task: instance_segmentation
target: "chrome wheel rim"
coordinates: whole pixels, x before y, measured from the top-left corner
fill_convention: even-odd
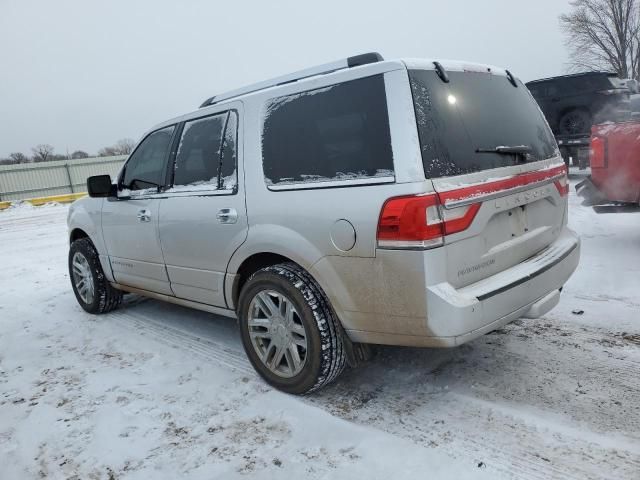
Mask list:
[[[248,329],[252,345],[262,364],[279,377],[290,378],[298,374],[304,367],[307,357],[307,341],[306,332],[300,316],[289,298],[278,292],[270,290],[265,290],[256,294],[250,303],[248,315]]]
[[[82,253],[76,252],[72,259],[72,272],[75,289],[82,300],[85,304],[89,304],[93,303],[94,297],[94,288],[93,275],[87,259]]]

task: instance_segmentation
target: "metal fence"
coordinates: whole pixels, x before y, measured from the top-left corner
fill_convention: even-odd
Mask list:
[[[0,201],[20,200],[29,198],[76,193],[86,191],[86,178],[93,175],[109,174],[114,178],[127,156],[112,156],[81,159],[10,165],[0,165]]]

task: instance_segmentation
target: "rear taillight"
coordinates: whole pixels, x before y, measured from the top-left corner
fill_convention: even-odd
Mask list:
[[[554,184],[562,197],[567,196],[569,192],[569,188],[568,171],[566,166],[559,167],[561,168],[556,169],[561,176],[554,180]]]
[[[590,149],[590,164],[591,168],[605,168],[607,151],[606,139],[599,137],[592,137]]]
[[[379,247],[396,248],[430,248],[443,244],[444,228],[439,211],[439,202],[436,194],[398,197],[387,200],[383,206],[378,225],[377,238]]]
[[[406,196],[392,198],[386,201],[382,209],[378,225],[377,238],[379,248],[431,248],[443,245],[445,236],[462,231],[468,228],[480,208],[480,204],[450,209],[442,209],[437,194]]]
[[[510,177],[430,194],[395,197],[387,200],[383,205],[378,224],[377,234],[378,246],[382,248],[413,248],[425,249],[443,245],[445,236],[464,231],[471,226],[486,196],[504,192],[508,196],[511,191],[525,186],[553,182],[561,196],[568,196],[569,186],[566,166],[562,164],[551,168],[527,172]]]
[[[448,209],[443,209],[445,235],[449,235],[466,230],[471,224],[481,206],[481,203],[477,203],[469,206]]]
[[[562,197],[567,196],[569,192],[569,184],[567,176],[564,176],[554,181],[554,183],[558,191]]]

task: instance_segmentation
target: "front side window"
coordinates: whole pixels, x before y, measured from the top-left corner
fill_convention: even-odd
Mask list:
[[[175,127],[171,126],[154,132],[147,136],[131,155],[124,168],[120,188],[133,191],[144,190],[152,188],[158,188],[164,184],[164,180],[166,160],[173,132]]]
[[[263,165],[266,183],[272,185],[315,183],[334,181],[384,179],[393,182],[394,170],[384,80],[382,74],[327,87],[273,99],[267,102],[262,135]]]
[[[173,191],[218,190],[227,190],[234,189],[237,183],[236,162],[237,114],[233,111],[215,115],[186,122],[182,134],[176,155],[173,186]]]

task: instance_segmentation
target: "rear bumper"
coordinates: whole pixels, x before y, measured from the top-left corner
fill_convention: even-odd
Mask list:
[[[577,267],[580,254],[580,240],[570,229],[564,229],[563,233],[553,244],[529,259],[507,270],[465,287],[457,289],[445,282],[427,287],[426,295],[427,317],[424,321],[423,335],[407,334],[398,329],[391,333],[384,333],[354,330],[347,330],[351,339],[359,342],[412,346],[439,347],[451,347],[465,343],[521,317],[539,317],[555,306],[559,299],[559,291]]]

